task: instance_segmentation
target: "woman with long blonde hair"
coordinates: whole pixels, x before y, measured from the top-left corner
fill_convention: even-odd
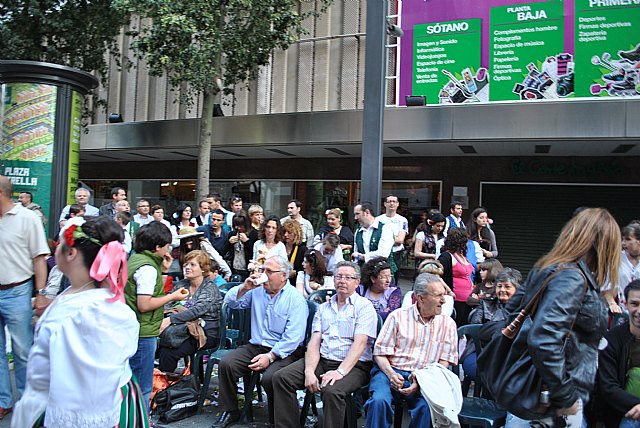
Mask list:
[[[547,417],[540,421],[541,426],[556,426],[581,427],[583,423],[583,406],[594,386],[599,345],[607,325],[605,305],[600,296],[600,289],[608,279],[617,284],[621,242],[619,227],[612,215],[604,208],[588,208],[575,215],[563,228],[550,252],[538,260],[526,282],[509,301],[506,309],[509,314],[522,308],[533,296],[546,279],[550,278],[532,321],[527,337],[527,342],[533,362],[549,394]],[[532,423],[508,414],[506,427],[530,427]]]

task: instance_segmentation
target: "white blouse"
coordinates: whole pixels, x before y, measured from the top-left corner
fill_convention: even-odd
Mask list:
[[[112,295],[109,289],[94,289],[76,293],[59,295],[47,309],[36,326],[34,342],[29,355],[26,388],[21,398],[15,406],[11,426],[16,428],[31,427],[46,409],[44,425],[49,428],[64,427],[113,427],[119,423],[122,398],[120,390],[132,377],[128,359],[136,353],[139,330],[139,326],[134,312],[123,301],[107,302]]]
[[[317,290],[313,290],[310,286],[310,277],[307,273],[303,271],[298,271],[296,279],[296,285],[298,289],[302,288],[303,292],[303,297],[306,299],[312,293]],[[334,280],[333,276],[324,276],[324,281],[322,286],[318,290],[326,289],[335,289]]]
[[[266,254],[266,258],[272,257],[277,255],[282,257],[286,260],[288,260],[288,257],[285,244],[282,242],[278,242],[275,246],[268,250]],[[263,240],[259,240],[255,242],[253,249],[253,260],[256,261],[260,250],[267,249],[265,242]]]

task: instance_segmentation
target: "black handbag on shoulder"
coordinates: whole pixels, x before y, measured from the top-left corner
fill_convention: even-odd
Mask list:
[[[197,412],[198,399],[199,395],[199,385],[195,374],[189,374],[184,376],[175,383],[163,390],[157,393],[153,400],[156,406],[155,414],[159,415],[160,422],[165,423],[169,423],[187,418],[193,415]]]
[[[549,392],[541,377],[538,373],[528,349],[527,338],[532,325],[532,317],[535,313],[539,303],[550,280],[559,272],[568,268],[562,266],[547,277],[531,299],[520,311],[509,315],[505,325],[480,352],[477,359],[478,375],[484,387],[491,395],[497,403],[516,416],[526,420],[536,420],[552,416],[555,409],[551,408]],[[489,329],[496,326],[484,326]]]

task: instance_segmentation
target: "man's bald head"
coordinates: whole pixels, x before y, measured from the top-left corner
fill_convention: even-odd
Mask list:
[[[12,192],[12,184],[10,180],[6,177],[2,175],[0,175],[0,193],[1,191],[3,197],[10,198],[11,198]]]

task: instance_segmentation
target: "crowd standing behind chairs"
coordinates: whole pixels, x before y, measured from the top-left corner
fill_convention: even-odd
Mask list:
[[[14,245],[0,245],[1,347],[5,347],[5,326],[12,336],[17,394],[23,397],[16,406],[12,426],[68,426],[66,413],[73,412],[74,426],[115,426],[122,407],[137,418],[119,423],[123,426],[150,426],[147,415],[155,358],[159,356],[161,369],[171,371],[181,357],[218,346],[222,298],[217,286],[232,274],[242,283],[227,292],[223,302],[231,310],[249,309],[251,316],[250,342],[223,358],[219,366],[220,414],[213,426],[220,428],[235,424],[240,416],[236,395],[238,379],[258,372],[267,395],[270,422],[278,427],[299,426],[299,407],[295,391],[302,389],[321,394],[325,427],[341,426],[347,412],[347,397],[368,388],[363,400],[368,428],[389,427],[394,424],[394,403],[403,399],[409,411],[412,426],[425,426],[431,418],[429,405],[437,418],[448,417],[429,396],[431,369],[459,364],[456,324],[479,323],[500,325],[530,297],[531,289],[558,266],[570,266],[550,282],[528,337],[535,367],[549,389],[549,420],[526,421],[508,413],[506,426],[581,426],[589,416],[589,426],[640,427],[640,257],[640,222],[632,222],[621,230],[606,209],[584,209],[567,223],[552,251],[537,263],[528,280],[522,282],[518,272],[502,266],[498,260],[497,241],[485,208],[474,209],[465,224],[461,204],[452,202],[448,216],[429,211],[415,236],[414,254],[437,268],[420,267],[413,290],[404,307],[396,274],[404,259],[408,230],[406,219],[398,213],[398,196],[385,197],[385,213],[377,217],[374,205],[364,201],[355,206],[355,233],[346,225],[342,209],[330,207],[325,213],[326,223],[315,236],[298,200],[290,200],[287,217],[265,217],[262,207],[253,204],[246,213],[241,197],[233,195],[226,210],[218,193],[198,202],[198,213],[180,203],[170,225],[161,206],[140,198],[132,217],[124,188],[112,188],[110,201],[99,209],[89,204],[90,192],[81,188],[76,191],[76,204],[66,206],[60,216],[62,231],[55,259],[67,282],[58,274],[45,289],[48,248],[35,202],[25,194],[14,206],[10,181],[0,175],[0,229],[4,243],[11,236],[19,236]],[[83,406],[87,388],[78,389],[85,366],[94,364],[104,370],[103,381],[88,388],[96,397],[111,397],[101,401],[103,407]],[[12,412],[14,404],[5,352],[0,355],[0,420]],[[336,293],[321,304],[308,327],[306,297],[315,291],[334,287]],[[73,344],[91,329],[101,339],[91,356]],[[479,382],[475,364],[477,349],[469,345],[460,359],[468,375]],[[615,324],[603,341],[606,305],[612,313],[625,313],[631,322]],[[38,289],[33,305],[37,316],[35,342],[31,325],[31,292]],[[443,387],[438,393],[454,401],[455,391]],[[168,289],[168,276],[186,278]],[[60,377],[75,362],[73,376]],[[173,268],[169,252],[172,246],[177,250]],[[311,332],[305,355],[305,329]],[[453,295],[455,312],[447,305]],[[378,334],[376,318],[384,322]],[[179,303],[166,314],[170,302]],[[599,348],[600,370],[595,368]],[[55,398],[43,399],[55,390]],[[87,331],[76,323],[82,319]]]

